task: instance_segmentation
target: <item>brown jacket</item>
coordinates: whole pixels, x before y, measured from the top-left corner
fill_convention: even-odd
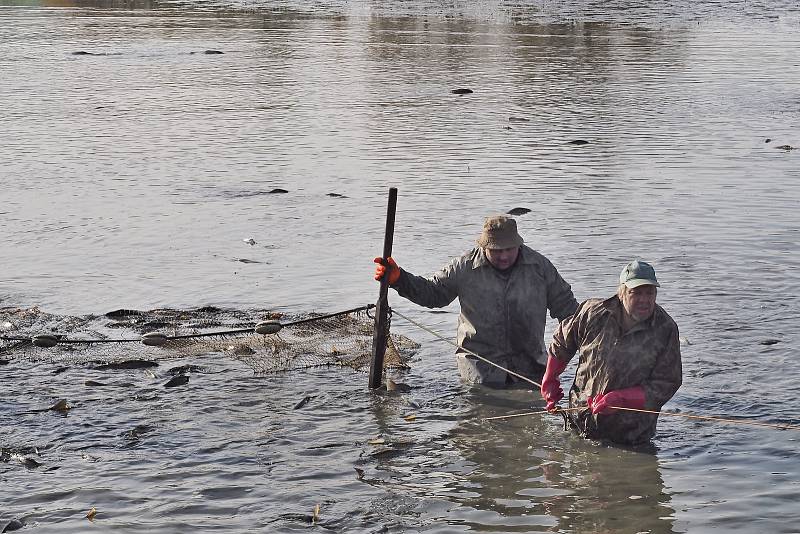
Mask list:
[[[577,351],[580,355],[574,382],[569,393],[569,407],[587,407],[587,397],[639,385],[645,389],[645,409],[657,411],[671,398],[681,385],[682,373],[678,328],[673,319],[657,304],[651,318],[638,324],[626,333],[622,333],[622,321],[623,307],[617,295],[607,299],[591,299],[583,302],[571,318],[561,323],[554,334],[549,354],[567,363]],[[635,444],[646,442],[655,434],[657,415],[624,411],[619,411],[606,415],[592,415],[588,409],[570,413],[571,422],[587,437],[605,439],[617,442]]]
[[[485,358],[529,378],[541,373],[541,365],[545,360],[544,331],[548,308],[552,317],[562,321],[576,310],[577,303],[569,286],[546,257],[523,244],[516,265],[506,272],[500,272],[489,263],[482,248],[478,247],[453,260],[430,278],[425,278],[403,271],[394,287],[400,295],[420,305],[431,308],[445,307],[458,296],[461,308],[458,324],[458,344]],[[506,383],[506,374],[458,350],[458,362],[462,377],[466,382],[491,384]]]

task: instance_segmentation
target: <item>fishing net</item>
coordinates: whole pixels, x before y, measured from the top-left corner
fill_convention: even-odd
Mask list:
[[[118,310],[99,316],[58,316],[42,312],[38,309],[0,308],[0,360],[22,359],[67,364],[95,364],[101,366],[124,368],[144,367],[158,361],[208,353],[217,353],[245,363],[257,373],[270,373],[325,366],[336,366],[359,370],[369,370],[375,322],[369,312],[374,306],[370,305],[330,314],[290,315],[263,310],[243,311],[206,307],[193,310],[158,309],[148,311]],[[383,368],[406,368],[418,345],[407,337],[391,333],[388,337]]]

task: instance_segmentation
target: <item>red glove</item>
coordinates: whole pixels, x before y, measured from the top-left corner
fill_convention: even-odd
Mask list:
[[[644,389],[640,384],[629,388],[610,391],[604,394],[599,394],[593,397],[588,397],[587,404],[593,414],[610,414],[616,411],[613,407],[641,409],[645,409],[645,393]]]
[[[550,411],[554,409],[556,404],[563,398],[564,394],[559,381],[559,376],[566,368],[567,364],[549,354],[545,373],[544,373],[540,391],[542,397],[547,403],[546,409]]]
[[[400,276],[400,269],[392,257],[388,257],[385,265],[382,257],[375,257],[374,262],[378,264],[375,270],[375,274],[374,279],[380,281],[385,275],[390,285],[396,284]]]

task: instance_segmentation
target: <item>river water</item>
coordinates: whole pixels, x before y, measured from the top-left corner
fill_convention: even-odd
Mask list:
[[[400,189],[393,256],[412,273],[428,274],[473,244],[485,215],[521,207],[532,210],[517,219],[528,244],[549,256],[580,299],[612,294],[621,265],[638,256],[655,264],[662,285],[658,300],[678,322],[683,339],[684,385],[664,410],[798,425],[800,238],[797,215],[800,181],[800,136],[800,11],[794,2],[506,2],[502,1],[134,2],[0,0],[0,175],[2,179],[0,307],[37,307],[57,315],[101,314],[118,308],[265,308],[287,313],[330,312],[375,302],[371,258],[381,253],[388,187]],[[460,384],[450,346],[395,315],[392,328],[422,344],[409,371],[391,374],[413,388],[404,394],[369,392],[366,374],[331,367],[261,376],[240,362],[213,353],[185,359],[203,369],[184,387],[164,389],[169,364],[151,370],[104,371],[8,357],[0,367],[0,527],[15,519],[32,532],[423,532],[800,532],[798,431],[662,416],[653,453],[608,447],[566,433],[551,415],[489,421],[485,417],[542,409],[538,393],[470,388]],[[449,338],[455,335],[457,303],[437,314],[390,294],[393,308]],[[60,398],[74,406],[66,415],[40,411]]]

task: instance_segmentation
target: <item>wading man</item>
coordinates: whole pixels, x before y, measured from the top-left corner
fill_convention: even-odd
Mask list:
[[[617,294],[608,299],[590,299],[582,303],[573,316],[559,325],[549,348],[547,366],[540,392],[550,411],[563,396],[559,376],[577,351],[580,355],[574,382],[569,392],[569,408],[583,408],[567,412],[571,425],[586,437],[628,444],[647,443],[655,435],[657,415],[632,410],[659,411],[681,386],[682,370],[678,328],[674,320],[656,302],[658,283],[653,267],[645,262],[635,261],[625,266],[621,273]]]
[[[403,297],[417,304],[431,308],[445,307],[458,297],[461,309],[458,321],[458,338],[457,363],[463,381],[495,387],[505,387],[520,381],[517,377],[478,359],[462,349],[467,349],[498,365],[540,383],[546,361],[544,331],[548,308],[551,316],[561,321],[575,311],[577,304],[570,287],[546,257],[525,245],[517,230],[516,221],[510,217],[499,215],[486,218],[477,247],[452,260],[429,279],[414,275],[400,268],[391,257],[383,266],[381,258],[376,258],[376,281],[386,276],[390,285]]]

